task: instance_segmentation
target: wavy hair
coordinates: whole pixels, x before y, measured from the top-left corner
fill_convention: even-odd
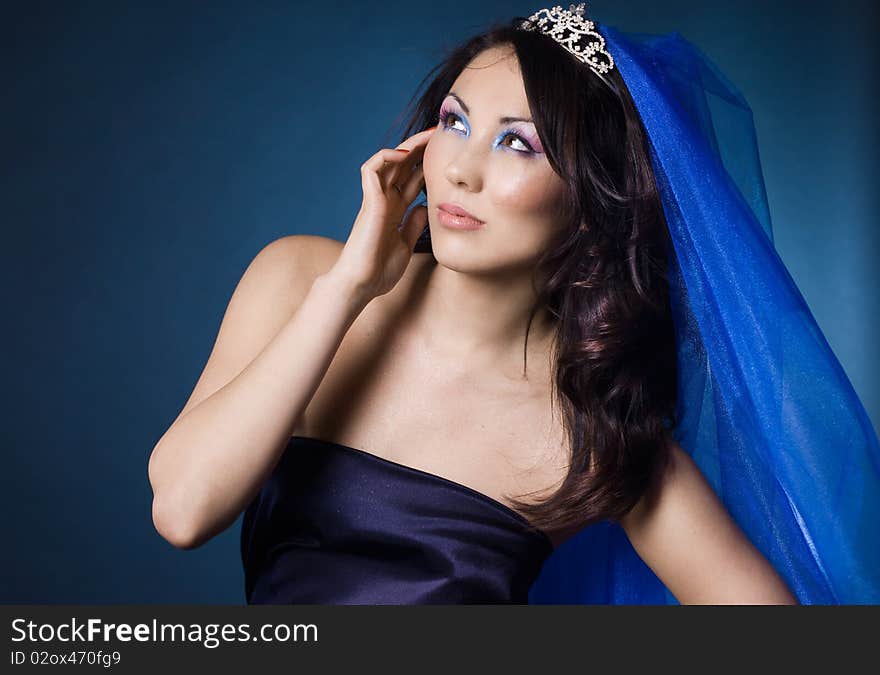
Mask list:
[[[649,153],[647,136],[637,110],[616,67],[607,74],[619,91],[613,92],[601,79],[546,35],[516,28],[525,18],[516,16],[509,24],[496,24],[453,48],[423,79],[404,116],[406,124],[402,139],[438,123],[438,109],[458,75],[479,53],[493,46],[512,46],[518,59],[530,111],[550,165],[566,184],[563,209],[569,224],[541,255],[531,279],[537,298],[527,326],[543,306],[554,320],[552,402],[562,408],[570,449],[570,469],[558,489],[543,501],[511,500],[534,526],[550,531],[578,528],[605,519],[619,521],[658,480],[670,456],[668,441],[676,421],[677,375],[676,350],[667,271],[670,241]],[[413,252],[433,252],[427,226]],[[529,330],[525,333],[524,360]]]

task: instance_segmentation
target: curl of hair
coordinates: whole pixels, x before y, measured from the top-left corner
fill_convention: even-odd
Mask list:
[[[549,532],[576,529],[606,519],[618,521],[658,483],[669,457],[677,394],[676,346],[666,269],[672,246],[650,160],[648,139],[637,110],[616,67],[607,75],[617,87],[617,93],[548,36],[516,28],[524,18],[516,17],[508,24],[497,24],[450,50],[445,58],[426,75],[410,103],[402,139],[438,123],[437,116],[441,104],[458,75],[481,51],[496,46],[511,47],[516,54],[533,120],[551,167],[566,183],[563,209],[570,223],[542,254],[531,279],[538,299],[528,322],[544,307],[556,324],[553,348],[553,403],[562,409],[571,460],[567,476],[551,496],[539,501],[510,500],[533,525]],[[413,252],[432,252],[427,226]]]

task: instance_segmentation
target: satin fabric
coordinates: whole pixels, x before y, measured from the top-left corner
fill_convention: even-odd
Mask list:
[[[627,33],[596,23],[635,103],[650,139],[652,163],[672,239],[670,278],[678,347],[679,399],[675,438],[696,462],[741,529],[774,566],[802,604],[875,604],[880,600],[880,444],[866,412],[774,246],[752,114],[744,97],[710,60],[678,33],[663,35]],[[677,604],[677,600],[636,554],[621,527],[606,521],[585,529],[561,545],[547,561],[529,596],[532,603]]]
[[[529,588],[554,547],[549,538],[510,507],[462,484],[342,444],[294,435],[264,486],[244,513],[241,532],[241,552],[248,604],[527,604]]]

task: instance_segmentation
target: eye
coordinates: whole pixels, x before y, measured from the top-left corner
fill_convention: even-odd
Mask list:
[[[502,143],[508,138],[514,139],[520,143],[523,147],[523,151],[528,152],[532,152],[531,148],[521,137],[516,134],[512,132],[506,132],[502,140]]]
[[[449,122],[450,118],[458,119],[458,116],[453,112],[449,110],[442,110],[440,114],[440,121],[443,128],[449,128],[450,126]]]
[[[522,149],[517,148],[511,145],[506,146],[518,152],[526,154],[533,154],[534,151],[528,142],[524,140],[521,136],[511,131],[502,134],[501,144],[505,144],[505,141],[510,138],[519,143]],[[457,114],[447,109],[442,109],[439,115],[439,119],[441,126],[445,129],[450,129],[455,122],[460,119]]]

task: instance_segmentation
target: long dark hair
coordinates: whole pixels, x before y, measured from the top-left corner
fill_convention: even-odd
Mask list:
[[[425,76],[411,102],[402,138],[437,124],[438,109],[458,75],[479,53],[493,46],[512,46],[517,56],[531,113],[551,167],[567,184],[563,207],[570,223],[542,254],[531,279],[538,299],[528,321],[544,306],[556,323],[553,350],[553,402],[562,407],[571,453],[570,469],[556,493],[540,502],[510,501],[534,525],[548,531],[580,527],[605,519],[619,521],[657,482],[668,460],[677,393],[676,351],[667,272],[669,236],[650,160],[647,136],[637,110],[616,67],[605,76],[617,87],[617,93],[551,38],[536,31],[518,30],[523,17],[516,17],[508,24],[497,24],[456,47]],[[416,245],[415,252],[431,252],[430,233],[427,227]]]

